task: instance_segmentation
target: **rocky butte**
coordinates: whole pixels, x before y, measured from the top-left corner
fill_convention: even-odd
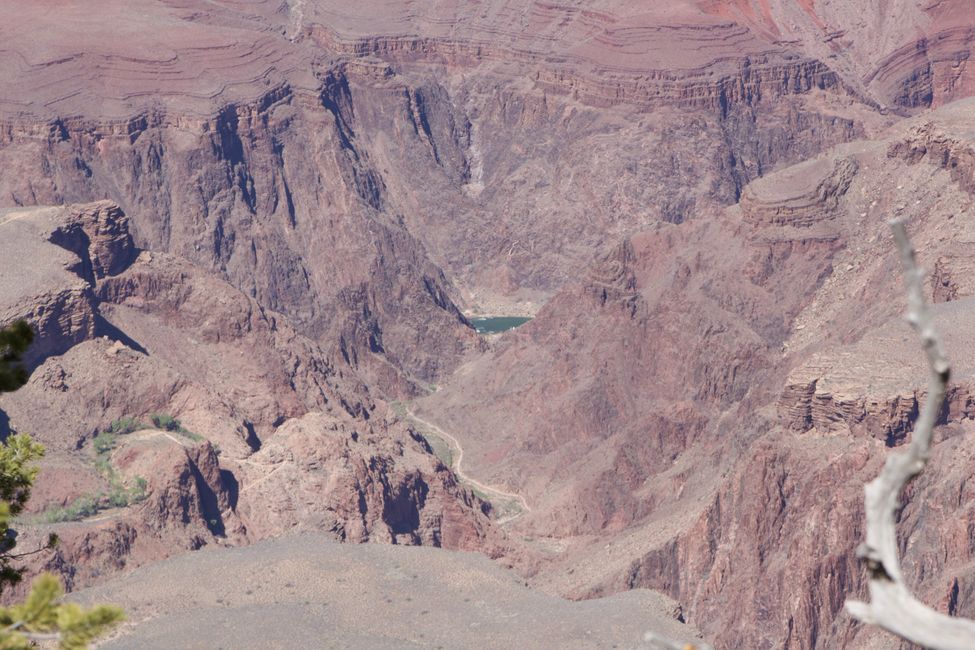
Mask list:
[[[56,530],[63,541],[55,551],[30,557],[30,570],[55,570],[79,600],[120,602],[135,621],[109,647],[247,646],[260,622],[286,616],[295,626],[266,642],[299,646],[327,636],[345,646],[639,647],[647,630],[725,648],[888,648],[899,642],[843,613],[844,600],[865,595],[866,575],[854,552],[864,535],[862,490],[891,451],[908,443],[925,393],[923,355],[906,323],[900,270],[886,220],[907,217],[954,372],[929,468],[906,492],[898,526],[905,575],[920,599],[948,614],[975,616],[975,356],[975,66],[975,14],[968,0],[770,0],[386,2],[375,0],[41,0],[0,2],[0,325],[26,318],[37,333],[26,387],[0,397],[0,434],[27,431],[48,448],[20,534],[23,544]],[[477,315],[534,317],[517,329],[482,337],[470,322]],[[380,630],[359,615],[363,607],[386,616]],[[445,637],[445,620],[471,622]]]

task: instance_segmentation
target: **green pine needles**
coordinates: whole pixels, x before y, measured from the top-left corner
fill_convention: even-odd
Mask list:
[[[36,647],[37,641],[57,641],[61,650],[85,650],[89,643],[113,628],[125,618],[122,609],[101,604],[86,610],[75,603],[59,603],[64,592],[58,579],[51,574],[42,574],[34,583],[30,593],[24,602],[8,608],[0,608],[0,650],[26,650]]]
[[[21,364],[21,359],[35,336],[26,321],[18,321],[13,324],[0,330],[0,392],[9,392],[17,389],[26,383],[29,374]]]
[[[21,513],[30,496],[32,486],[38,470],[34,462],[44,455],[44,446],[34,442],[27,434],[16,434],[9,437],[0,448],[0,593],[7,587],[17,583],[21,580],[21,572],[11,564],[20,556],[13,553],[17,538],[10,529],[11,520]],[[53,547],[58,541],[55,537],[48,540],[47,548]]]
[[[76,604],[59,602],[64,593],[59,580],[47,572],[37,578],[25,600],[9,607],[0,607],[0,650],[25,650],[36,647],[38,642],[57,643],[62,650],[85,650],[91,641],[109,631],[124,619],[124,613],[117,607],[101,605],[86,609]],[[59,542],[55,535],[50,535],[45,546],[25,553],[13,553],[17,538],[11,527],[12,519],[22,512],[29,498],[38,470],[35,462],[44,455],[44,447],[25,434],[13,434],[0,447],[0,592],[21,581],[23,570],[13,564],[20,558],[52,548]],[[33,332],[26,322],[20,321],[0,330],[0,392],[13,391],[25,384],[29,374],[21,365],[22,356],[33,339]]]

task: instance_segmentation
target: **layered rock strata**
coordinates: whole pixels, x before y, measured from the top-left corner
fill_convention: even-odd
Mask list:
[[[421,402],[419,412],[463,441],[468,473],[524,495],[532,509],[514,528],[535,541],[536,561],[522,565],[537,587],[576,597],[589,597],[637,587],[658,589],[679,601],[686,616],[722,647],[883,647],[880,633],[852,625],[842,612],[843,601],[863,590],[863,575],[854,552],[862,537],[862,486],[878,472],[887,449],[907,441],[924,391],[924,357],[910,329],[900,321],[903,301],[898,259],[885,223],[891,216],[908,216],[922,264],[939,270],[931,295],[940,295],[936,313],[956,370],[930,470],[909,495],[900,528],[907,572],[924,601],[969,616],[972,607],[952,594],[971,589],[970,547],[960,530],[971,526],[970,465],[958,451],[972,443],[971,300],[962,282],[945,284],[939,278],[963,278],[967,264],[961,242],[974,241],[967,177],[947,161],[952,155],[889,155],[929,122],[962,153],[971,137],[970,99],[890,129],[881,139],[842,145],[825,157],[774,173],[748,186],[736,207],[634,236],[595,261],[589,274],[551,300],[533,321],[508,334],[489,353],[461,369],[453,383]]]
[[[61,572],[70,588],[87,584],[102,574],[206,545],[241,544],[302,527],[340,539],[483,549],[492,532],[481,501],[461,487],[424,442],[404,425],[382,418],[386,406],[371,397],[360,379],[287,322],[229,285],[173,255],[136,251],[118,205],[105,203],[11,211],[0,218],[3,245],[44,264],[33,267],[10,265],[10,271],[32,269],[30,284],[4,276],[5,318],[26,318],[38,332],[31,362],[35,367],[27,386],[0,399],[2,429],[28,431],[48,448],[40,479],[44,487],[33,500],[22,533],[26,545],[54,530],[64,540],[54,553],[33,556],[35,567]],[[81,296],[75,302],[58,299],[63,295]]]

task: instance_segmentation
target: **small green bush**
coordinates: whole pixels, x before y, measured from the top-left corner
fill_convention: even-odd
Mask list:
[[[122,486],[113,486],[106,496],[108,506],[118,508],[127,506],[129,502],[129,491]]]
[[[136,476],[134,480],[134,486],[129,489],[130,503],[138,503],[145,500],[147,497],[148,482],[144,477]]]
[[[170,415],[166,414],[155,414],[149,417],[156,428],[162,429],[168,431],[174,432],[179,430],[181,426],[179,421]]]
[[[204,437],[196,433],[183,428],[179,428],[181,429],[177,432],[185,437],[195,442],[199,442],[205,439]]]
[[[95,515],[98,511],[98,498],[93,495],[83,495],[74,500],[63,508],[55,508],[46,512],[44,517],[47,522],[52,523],[56,523],[80,520]]]
[[[106,454],[116,446],[117,442],[117,435],[107,431],[95,436],[93,440],[93,446],[97,454],[101,455]]]
[[[99,474],[107,479],[112,480],[115,473],[115,471],[111,464],[110,457],[106,454],[100,454],[95,460],[94,464],[96,469]]]
[[[125,417],[112,422],[110,426],[109,432],[118,435],[125,435],[146,428],[144,424],[133,418]]]
[[[133,418],[125,417],[112,422],[109,427],[98,434],[93,438],[93,443],[96,453],[100,455],[105,454],[115,447],[117,441],[117,437],[121,435],[126,435],[145,428],[144,424]]]
[[[94,516],[100,511],[111,508],[122,508],[144,501],[147,497],[147,480],[142,477],[135,477],[133,486],[126,488],[113,473],[111,486],[108,492],[82,495],[64,507],[50,509],[43,514],[43,519],[49,523],[58,523],[82,520]]]
[[[202,441],[203,437],[183,427],[179,420],[168,414],[155,414],[149,417],[155,427],[166,431],[178,433],[196,442]]]

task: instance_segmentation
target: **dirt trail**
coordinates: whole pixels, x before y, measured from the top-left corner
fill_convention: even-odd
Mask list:
[[[129,434],[123,434],[130,440],[142,440],[160,436],[165,437],[183,447],[190,447],[192,446],[191,442],[185,439],[180,439],[176,437],[169,432],[161,429],[142,429]]]
[[[408,417],[424,425],[449,442],[456,452],[451,468],[461,480],[473,486],[488,495],[489,499],[493,496],[500,497],[501,499],[515,501],[521,507],[521,512],[498,520],[499,524],[506,523],[525,513],[532,512],[526,500],[522,495],[504,490],[485,484],[470,476],[463,471],[462,465],[464,450],[458,439],[435,424],[416,415],[411,409],[407,408],[406,413]]]
[[[239,490],[239,495],[263,483],[281,469],[294,464],[286,462],[281,462],[273,466],[273,469],[264,473],[251,483],[244,484]],[[248,465],[266,470],[271,465],[267,463],[259,463],[246,458],[235,460],[240,465]]]

